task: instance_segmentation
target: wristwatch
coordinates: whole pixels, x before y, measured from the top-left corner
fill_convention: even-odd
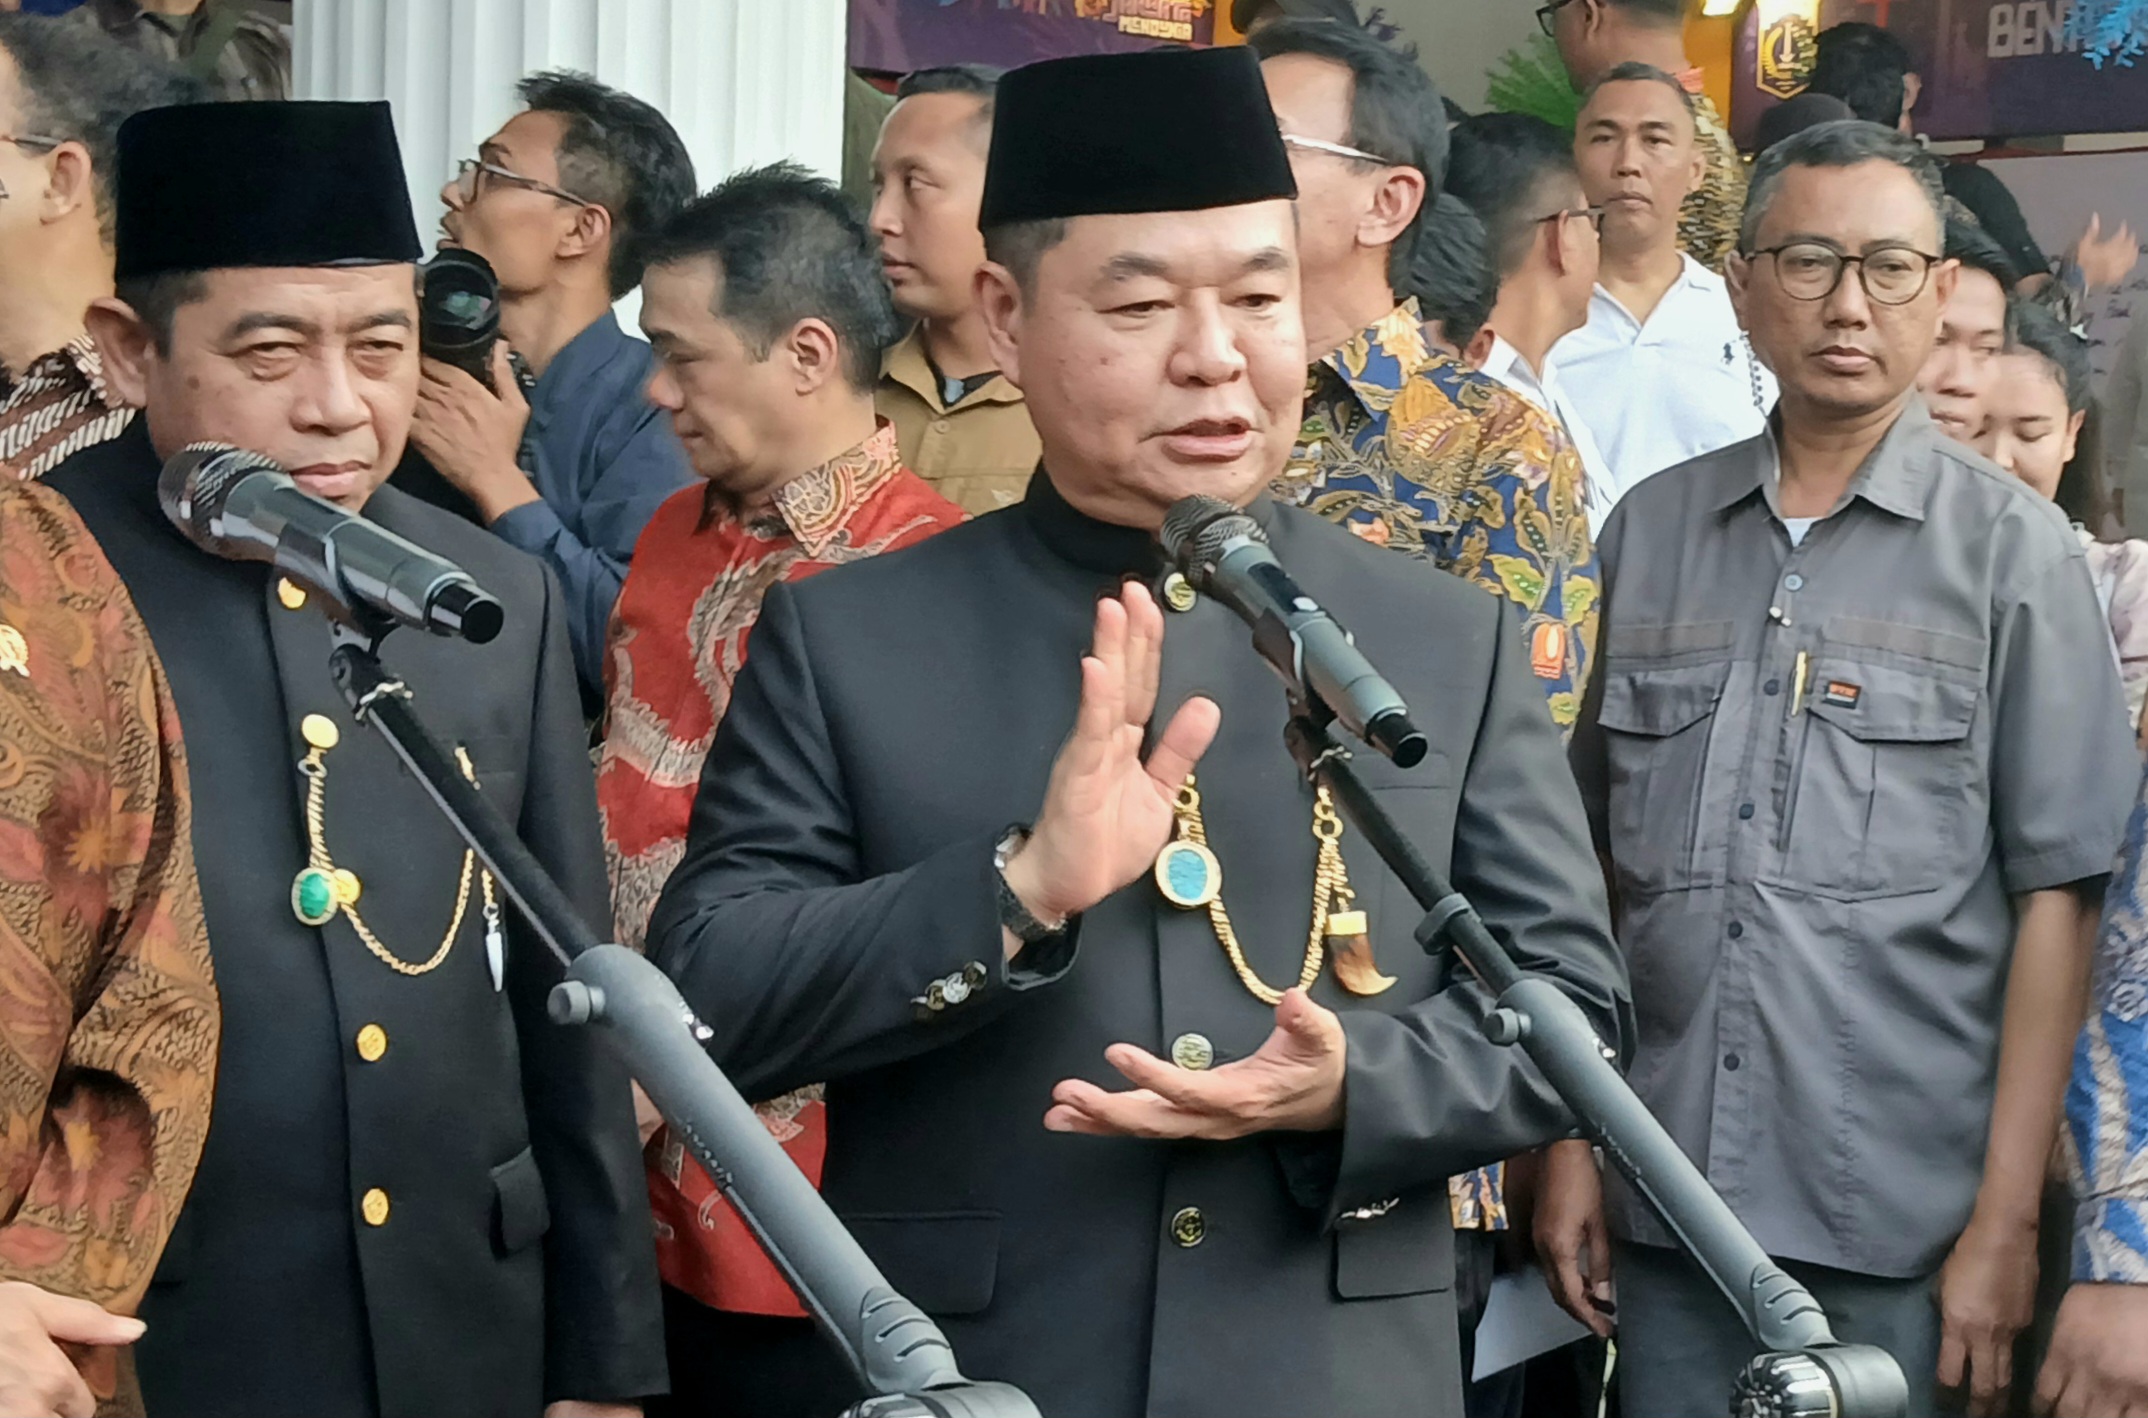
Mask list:
[[[1030,831],[1026,825],[1017,824],[1009,827],[995,845],[993,861],[995,870],[997,907],[1000,924],[1027,946],[1066,932],[1068,920],[1063,918],[1055,924],[1048,924],[1040,920],[1023,904],[1006,879],[1006,869],[1010,860],[1029,839]]]

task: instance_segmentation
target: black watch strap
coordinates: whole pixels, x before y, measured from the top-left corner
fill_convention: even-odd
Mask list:
[[[1005,871],[1010,858],[1029,838],[1028,826],[1018,824],[1010,827],[996,843],[994,854],[995,881],[998,916],[1002,925],[1026,946],[1063,934],[1068,926],[1066,921],[1051,925],[1039,920],[1021,901],[1007,881]]]

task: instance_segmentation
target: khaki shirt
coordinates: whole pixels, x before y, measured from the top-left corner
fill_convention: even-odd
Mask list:
[[[63,19],[147,56],[186,68],[192,64],[197,47],[210,33],[220,10],[235,13],[236,24],[209,63],[210,72],[204,77],[212,98],[220,101],[281,100],[290,95],[292,58],[290,34],[286,28],[238,0],[206,0],[191,16],[171,17],[144,10],[138,0],[87,0]]]
[[[876,397],[877,412],[895,425],[903,463],[947,498],[975,516],[1021,501],[1042,452],[1020,390],[1003,376],[996,376],[950,407],[943,402],[937,378],[926,358],[920,331],[915,329],[887,352]]]
[[[2108,874],[2140,773],[2104,623],[2078,541],[2054,506],[1938,432],[1913,399],[1832,511],[1794,548],[1778,512],[1773,431],[1670,469],[1627,492],[1598,542],[1606,595],[1598,660],[1571,750],[1598,847],[1609,855],[1640,1030],[1629,1080],[1769,1254],[1888,1277],[1934,1270],[1966,1222],[1979,1183],[1994,1089],[2004,988],[2016,926],[2013,897]],[[1628,1190],[1613,1188],[1611,1222],[1617,1235],[1663,1245],[1670,1239]]]

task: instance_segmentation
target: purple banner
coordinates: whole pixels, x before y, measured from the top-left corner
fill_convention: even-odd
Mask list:
[[[1010,68],[1047,58],[1150,49],[1162,44],[1207,45],[1213,41],[1214,0],[849,0],[848,55],[851,68],[894,75],[947,64],[974,63]]]
[[[1937,139],[2000,138],[2148,129],[2148,65],[2091,62],[2078,35],[2068,33],[2073,0],[1820,0],[1817,28],[1853,19],[1882,25],[1903,41],[1924,84],[1912,114],[1916,131]],[[1794,17],[1763,14],[1756,4],[1740,29],[1733,96],[1733,130],[1747,143],[1761,111],[1782,95],[1779,70],[1801,42]]]

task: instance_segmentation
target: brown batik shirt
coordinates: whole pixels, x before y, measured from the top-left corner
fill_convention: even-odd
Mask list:
[[[0,483],[0,1275],[130,1313],[144,1293],[194,1175],[209,1121],[220,1024],[191,843],[188,785],[176,711],[144,626],[116,575],[66,502],[41,487]],[[131,1381],[122,1389],[113,1351],[99,1350],[81,1361],[107,1412],[140,1404]]]

